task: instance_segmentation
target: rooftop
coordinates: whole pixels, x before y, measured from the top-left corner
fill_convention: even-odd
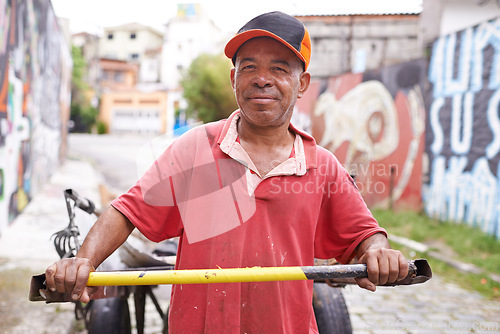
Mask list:
[[[308,6],[296,5],[296,7],[292,14],[295,16],[337,16],[360,15],[416,15],[422,13],[422,0],[394,0],[376,1],[354,0],[348,1],[336,1],[308,2]]]

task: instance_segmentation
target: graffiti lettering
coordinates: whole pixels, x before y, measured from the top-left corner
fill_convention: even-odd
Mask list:
[[[429,70],[429,80],[434,84],[433,91],[434,99],[443,96],[448,97],[468,91],[477,92],[483,89],[484,82],[487,81],[486,88],[492,90],[500,88],[500,18],[478,26],[474,29],[470,28],[463,31],[440,37],[434,45]],[[482,73],[489,68],[485,66],[486,60],[491,61],[491,65],[489,69],[488,77],[486,81]],[[486,49],[489,45],[493,50],[493,55],[486,54]],[[459,33],[461,36],[460,40],[456,37]],[[457,42],[459,52],[454,52],[457,48]]]
[[[449,169],[445,167],[446,162],[444,156],[439,156],[434,159],[432,180],[426,193],[432,200],[425,201],[425,210],[431,216],[443,220],[458,222],[473,222],[473,226],[480,228],[484,231],[500,237],[500,232],[495,221],[500,215],[500,199],[497,194],[500,190],[500,184],[489,168],[487,159],[481,158],[476,161],[471,171],[464,170],[468,161],[467,157],[452,157],[449,162]]]
[[[426,135],[428,144],[427,151],[430,161],[430,182],[423,187],[424,205],[428,214],[439,219],[466,223],[480,228],[487,233],[499,235],[500,181],[499,166],[500,138],[500,117],[499,113],[500,97],[500,71],[499,67],[500,51],[500,18],[456,33],[441,37],[434,45],[429,70],[429,78],[433,86],[429,116],[429,130]]]

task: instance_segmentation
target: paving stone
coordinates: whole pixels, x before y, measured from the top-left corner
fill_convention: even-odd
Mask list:
[[[365,314],[373,312],[371,311],[373,310],[369,307],[364,305],[355,305],[351,306],[348,306],[349,313],[354,314]]]
[[[351,326],[353,330],[353,331],[364,330],[369,330],[373,328],[372,324],[370,324],[365,321],[361,319],[357,319],[359,320],[353,321],[351,319]]]
[[[439,334],[443,333],[439,330],[435,329],[424,329],[416,328],[409,331],[410,334]]]
[[[383,329],[379,330],[373,330],[373,334],[398,334],[407,333],[400,330],[394,330],[386,329]]]
[[[353,328],[353,334],[374,334],[370,331],[366,330],[354,330]]]
[[[398,319],[404,321],[412,321],[417,322],[425,320],[424,315],[418,312],[411,312],[405,311],[407,312],[400,312],[396,313],[397,320]]]
[[[455,320],[453,316],[449,313],[430,313],[426,315],[425,314],[426,319],[430,321],[431,322],[447,322]]]

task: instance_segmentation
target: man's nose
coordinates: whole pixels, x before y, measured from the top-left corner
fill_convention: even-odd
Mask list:
[[[269,71],[263,70],[257,70],[252,80],[252,84],[262,88],[267,86],[271,86],[273,81],[272,78],[271,73],[270,75]]]

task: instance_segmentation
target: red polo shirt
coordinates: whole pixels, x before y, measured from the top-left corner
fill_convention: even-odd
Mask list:
[[[114,200],[112,205],[126,216],[147,237],[156,242],[173,237],[180,236],[176,269],[235,268],[261,266],[304,266],[313,265],[314,258],[334,258],[346,264],[353,258],[355,249],[361,241],[377,232],[385,233],[370,213],[350,177],[331,152],[317,146],[313,138],[290,126],[296,136],[293,150],[289,159],[262,177],[239,143],[236,128],[239,113],[235,112],[228,119],[195,128],[177,139],[127,193]],[[169,318],[169,333],[318,333],[312,306],[312,281],[275,282],[177,285],[173,286]]]

